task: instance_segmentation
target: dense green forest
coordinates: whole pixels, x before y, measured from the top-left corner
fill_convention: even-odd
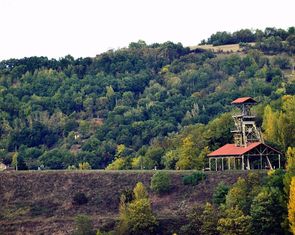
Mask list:
[[[286,234],[295,233],[295,71],[295,28],[291,26],[288,30],[272,28],[253,31],[245,29],[231,33],[218,31],[200,44],[224,45],[239,42],[240,51],[236,52],[216,52],[203,49],[201,45],[194,49],[170,42],[148,45],[143,41],[133,42],[126,48],[108,51],[93,58],[74,58],[69,55],[57,60],[44,57],[33,57],[0,61],[0,161],[21,170],[50,169],[106,169],[110,170],[141,169],[161,169],[200,170],[206,167],[206,155],[226,143],[232,142],[231,130],[234,124],[231,115],[237,111],[229,103],[238,97],[251,96],[259,103],[252,110],[262,131],[265,141],[283,152],[285,169],[247,173],[230,186],[222,182],[214,189],[213,198],[206,198],[208,203],[187,208],[177,208],[184,214],[178,215],[175,227],[178,234]],[[120,192],[118,220],[111,233],[97,230],[97,234],[162,234],[161,221],[153,212],[150,196],[154,199],[174,193],[175,187],[171,174],[182,172],[151,171],[153,175],[148,181],[149,185],[138,182],[135,188]],[[193,187],[205,181],[209,173],[198,171],[185,171],[181,183],[187,187]],[[76,220],[76,234],[95,234],[89,217],[79,215]],[[83,192],[74,192],[73,201],[76,208],[92,199]],[[211,179],[219,175],[212,173]],[[0,218],[7,216],[4,212]]]
[[[241,30],[233,33],[219,32],[202,42],[217,45],[232,43],[240,43],[241,51],[237,53],[216,53],[198,48],[194,50],[172,42],[148,45],[143,41],[133,42],[126,48],[108,51],[93,58],[81,58],[75,59],[69,55],[58,60],[45,57],[33,57],[0,61],[0,150],[0,159],[7,164],[17,165],[19,169],[36,169],[40,166],[51,169],[64,169],[81,167],[96,169],[151,169],[155,166],[159,169],[203,169],[205,160],[205,154],[232,140],[230,130],[233,124],[230,113],[234,111],[229,102],[240,96],[252,96],[259,102],[254,111],[257,116],[258,125],[262,125],[265,140],[285,152],[289,146],[295,146],[295,111],[295,81],[294,68],[295,34],[294,26],[287,30],[271,28],[260,31]]]

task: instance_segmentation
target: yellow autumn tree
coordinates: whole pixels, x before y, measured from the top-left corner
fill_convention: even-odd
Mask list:
[[[275,142],[277,141],[278,131],[278,117],[277,113],[273,112],[272,108],[268,105],[267,105],[264,110],[263,123],[262,128],[263,126],[264,132],[264,138],[269,141],[274,143]]]
[[[121,197],[119,209],[120,213],[119,218],[119,223],[116,229],[115,234],[122,235],[135,235],[154,234],[158,223],[156,218],[152,211],[151,204],[149,199],[148,194],[144,186],[141,182],[138,182],[133,190],[135,198],[130,202],[126,202],[126,198],[123,194]]]
[[[192,136],[188,136],[184,138],[182,142],[182,145],[179,152],[179,159],[177,163],[176,164],[176,168],[181,170],[194,169],[196,169],[195,168],[197,164],[197,153],[198,149],[196,148],[192,139]]]
[[[288,217],[290,225],[290,228],[293,234],[295,234],[295,177],[293,177],[291,181],[290,190],[289,202],[288,207]]]
[[[295,147],[289,147],[286,153],[286,157],[287,161],[286,166],[286,171],[287,169],[284,179],[284,190],[287,196],[288,195],[289,195],[291,179],[295,176]]]

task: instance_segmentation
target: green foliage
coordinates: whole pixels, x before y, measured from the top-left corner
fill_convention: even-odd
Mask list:
[[[219,221],[219,215],[218,213],[210,203],[206,203],[202,214],[201,215],[201,219],[202,223],[200,227],[200,233],[203,234],[214,235],[218,235],[219,233],[217,229],[218,219]]]
[[[287,196],[288,195],[289,195],[291,180],[294,175],[295,177],[295,147],[289,147],[287,151],[286,156],[287,160],[286,167],[287,172],[286,173],[283,181],[284,183],[284,190]]]
[[[194,172],[189,175],[186,175],[182,177],[183,184],[188,185],[196,185],[200,182],[206,179],[206,177],[205,173],[204,173],[200,171],[196,172]]]
[[[237,181],[229,191],[227,195],[226,194],[226,199],[225,204],[227,208],[236,208],[236,207],[246,214],[249,214],[250,208],[254,197],[260,193],[262,180],[260,175],[258,174],[253,173],[249,173],[246,179],[240,177]]]
[[[248,44],[244,55],[230,53],[226,55],[202,50],[193,50],[171,42],[148,45],[142,41],[130,43],[128,48],[107,51],[93,58],[83,58],[75,59],[70,55],[58,60],[39,57],[6,60],[0,62],[0,148],[9,156],[17,150],[19,154],[19,161],[23,158],[24,168],[35,169],[42,164],[51,169],[65,169],[69,166],[88,161],[92,169],[104,169],[113,162],[112,169],[153,169],[156,165],[157,169],[203,169],[205,165],[205,156],[210,149],[215,149],[232,140],[231,129],[233,124],[230,113],[224,113],[231,110],[230,101],[239,96],[252,96],[260,101],[262,105],[269,104],[270,108],[266,108],[263,123],[266,140],[284,151],[294,143],[294,96],[294,85],[287,70],[292,68],[291,56],[294,51],[294,26],[287,30],[272,28],[254,31],[242,29],[232,33],[226,32],[216,32],[205,43],[219,44],[256,42],[256,45]],[[117,145],[125,148],[122,154],[118,154]],[[271,58],[264,53],[276,54]],[[261,111],[257,118],[262,121]],[[10,162],[9,157],[5,157],[6,163]],[[62,155],[55,150],[63,151]],[[70,158],[71,153],[76,156]]]
[[[290,193],[288,205],[288,219],[290,226],[291,231],[294,235],[295,231],[295,177],[293,177],[291,181],[290,188]]]
[[[118,159],[115,159],[112,163],[108,165],[106,169],[109,170],[123,170],[127,168],[125,168],[126,166],[126,160],[121,158],[116,158]]]
[[[128,217],[127,215],[128,221],[128,230],[129,234],[154,234],[157,225],[157,221],[155,216],[153,215],[150,204],[149,199],[143,198],[145,199],[139,199],[134,201],[129,204],[127,209]]]
[[[180,234],[192,235],[199,234],[200,234],[200,228],[202,224],[202,221],[200,217],[201,209],[201,208],[194,207],[188,214],[187,217],[188,223],[182,226],[180,230]]]
[[[285,208],[283,200],[282,193],[278,189],[274,188],[265,188],[255,197],[251,206],[250,214],[252,218],[253,230],[257,234],[283,234],[283,230],[281,226],[283,222],[283,215]]]
[[[135,199],[136,200],[138,200],[148,198],[148,195],[146,190],[144,186],[141,182],[138,182],[135,187],[133,191]]]
[[[221,235],[248,235],[252,234],[251,227],[251,220],[252,220],[251,216],[245,215],[244,215],[242,211],[237,208],[230,208],[232,209],[227,209],[225,212],[225,216],[219,219],[218,221],[218,225],[217,230],[219,231]]]
[[[163,194],[169,192],[172,186],[171,183],[170,175],[168,173],[159,171],[152,176],[151,180],[151,184],[150,186],[152,190],[153,191],[158,194]]]
[[[224,182],[220,182],[214,191],[212,200],[214,204],[219,206],[220,205],[224,203],[225,203],[226,197],[227,194],[230,188],[228,185],[224,184]]]
[[[68,166],[76,164],[75,163],[75,159],[74,157],[69,151],[61,149],[53,149],[41,155],[40,160],[40,161],[44,166],[49,168],[52,169],[66,169]]]
[[[270,106],[267,106],[265,109],[264,121],[263,125],[265,132],[266,139],[274,144],[279,145],[282,149],[286,149],[294,145],[295,138],[292,131],[295,127],[295,108],[294,110],[295,104],[295,96],[286,95],[282,97],[281,102],[282,103],[279,111],[274,112]]]
[[[80,192],[76,193],[73,197],[73,204],[78,205],[82,205],[88,203],[88,199],[86,195],[82,192]]]
[[[90,164],[87,162],[81,162],[83,163],[79,163],[79,170],[90,170],[91,168]]]
[[[135,197],[131,202],[126,202],[126,199],[124,195],[121,196],[119,210],[120,208],[120,220],[118,225],[116,229],[116,234],[130,234],[135,235],[144,234],[148,235],[149,234],[154,234],[158,225],[157,219],[156,218],[152,211],[150,202],[146,191],[142,183],[138,182],[134,189],[134,193]]]
[[[78,215],[75,219],[75,225],[76,227],[74,233],[73,231],[73,235],[94,235],[96,234],[93,228],[91,220],[88,216],[84,215]]]

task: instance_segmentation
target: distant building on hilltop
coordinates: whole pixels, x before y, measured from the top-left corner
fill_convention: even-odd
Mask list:
[[[263,169],[272,169],[281,167],[281,157],[282,153],[274,148],[269,146],[264,143],[260,130],[256,127],[255,118],[251,113],[251,107],[257,103],[252,97],[242,97],[235,100],[231,103],[239,108],[240,112],[239,114],[233,116],[235,124],[235,130],[232,131],[234,139],[234,144],[227,144],[207,155],[209,159],[209,170],[229,170],[233,169],[238,170]]]

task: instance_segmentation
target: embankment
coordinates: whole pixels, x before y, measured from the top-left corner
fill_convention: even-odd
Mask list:
[[[136,183],[140,181],[149,189],[150,181],[154,171],[149,171],[145,172],[139,171],[45,171],[43,172],[4,172],[0,173],[0,234],[10,235],[11,234],[69,234],[74,228],[74,219],[77,214],[87,214],[92,218],[95,228],[111,229],[115,224],[118,214],[119,197],[122,192],[127,189],[132,190]],[[171,176],[173,187],[170,193],[162,196],[158,196],[149,191],[149,195],[151,200],[153,209],[160,220],[160,224],[165,227],[166,226],[165,230],[171,230],[180,223],[189,209],[196,204],[203,204],[208,201],[211,201],[213,192],[218,183],[222,181],[229,185],[233,184],[239,177],[243,177],[248,173],[244,172],[206,172],[207,178],[196,186],[184,185],[182,181],[182,177],[190,172],[180,171],[168,171]],[[83,192],[88,198],[88,203],[80,206],[72,203],[74,195],[79,192]]]

